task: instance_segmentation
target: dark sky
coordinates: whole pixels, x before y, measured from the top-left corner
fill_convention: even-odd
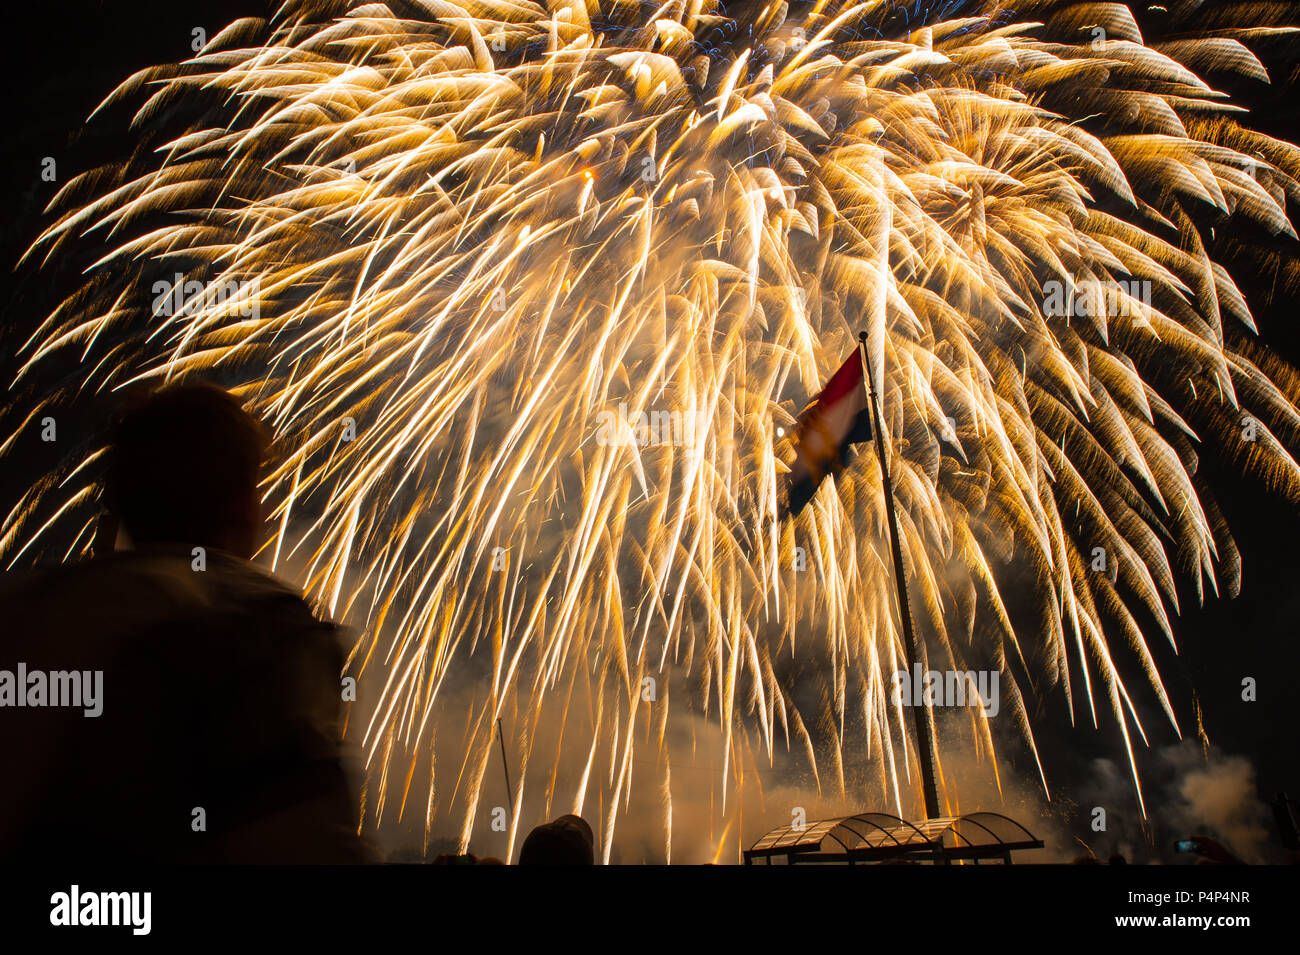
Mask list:
[[[41,211],[56,187],[39,179],[42,157],[56,157],[61,182],[98,161],[127,152],[131,138],[118,126],[106,123],[85,130],[85,116],[110,90],[137,68],[189,55],[192,29],[203,26],[210,36],[235,17],[268,14],[272,5],[245,0],[146,0],[19,5],[7,9],[9,99],[5,110],[8,127],[0,147],[6,214],[0,230],[0,373],[9,381],[14,351],[64,284],[56,273],[12,275],[11,267],[42,225]],[[1243,555],[1244,592],[1236,601],[1213,600],[1198,610],[1180,580],[1185,612],[1174,624],[1182,653],[1159,652],[1158,658],[1186,733],[1194,734],[1195,723],[1190,704],[1193,686],[1201,704],[1206,732],[1221,750],[1246,757],[1255,765],[1261,798],[1284,788],[1300,796],[1295,729],[1300,675],[1300,516],[1294,508],[1224,474],[1208,456],[1202,458]],[[1091,758],[1120,756],[1112,719],[1099,731],[1065,726],[1059,699],[1042,701],[1038,723],[1049,776],[1086,784]],[[1239,90],[1254,109],[1252,124],[1280,137],[1297,140],[1295,51],[1275,44],[1265,54],[1276,80],[1272,90],[1251,84]],[[1264,340],[1294,362],[1300,359],[1300,329],[1292,296],[1283,294],[1269,301],[1263,293],[1266,280],[1243,285]],[[1175,739],[1159,717],[1140,679],[1134,680],[1154,746],[1169,745]],[[42,464],[34,458],[26,474],[8,467],[0,477],[0,491],[7,503],[29,483]],[[1258,679],[1258,703],[1241,702],[1241,680],[1248,675]],[[1294,257],[1299,249],[1278,242],[1279,254]]]

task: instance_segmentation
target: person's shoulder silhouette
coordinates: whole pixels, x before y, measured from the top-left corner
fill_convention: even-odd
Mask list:
[[[112,429],[104,496],[116,529],[116,551],[85,562],[34,573],[0,587],[0,612],[10,624],[5,655],[32,673],[78,673],[100,681],[99,713],[52,707],[15,709],[7,724],[20,780],[7,792],[0,816],[0,853],[30,857],[58,853],[64,858],[183,862],[361,862],[370,858],[356,834],[355,808],[340,754],[338,723],[343,653],[337,628],[314,615],[300,592],[250,561],[262,531],[257,480],[268,443],[263,427],[226,391],[207,385],[175,385],[128,406]]]

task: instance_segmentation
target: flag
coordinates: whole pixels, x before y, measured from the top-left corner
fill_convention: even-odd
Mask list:
[[[840,470],[847,464],[849,447],[855,443],[872,440],[873,430],[860,353],[856,348],[822,390],[798,417],[793,438],[796,457],[787,476],[787,514],[797,515],[813,496],[825,477]]]

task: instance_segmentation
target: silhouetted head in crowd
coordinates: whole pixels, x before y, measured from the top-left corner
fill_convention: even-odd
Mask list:
[[[110,512],[118,518],[135,546],[166,543],[215,547],[248,559],[255,552],[261,528],[259,471],[269,443],[266,429],[228,392],[209,384],[182,384],[165,387],[127,406],[114,424],[109,451],[106,499]]]
[[[570,814],[534,828],[525,840],[520,852],[519,865],[594,865],[594,835],[590,827],[581,817]]]

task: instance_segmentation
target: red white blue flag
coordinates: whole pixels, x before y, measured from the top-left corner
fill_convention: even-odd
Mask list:
[[[860,354],[856,348],[822,390],[799,416],[793,438],[796,457],[787,476],[787,514],[797,515],[813,496],[826,476],[840,472],[848,462],[848,451],[853,444],[873,439],[873,431]]]

